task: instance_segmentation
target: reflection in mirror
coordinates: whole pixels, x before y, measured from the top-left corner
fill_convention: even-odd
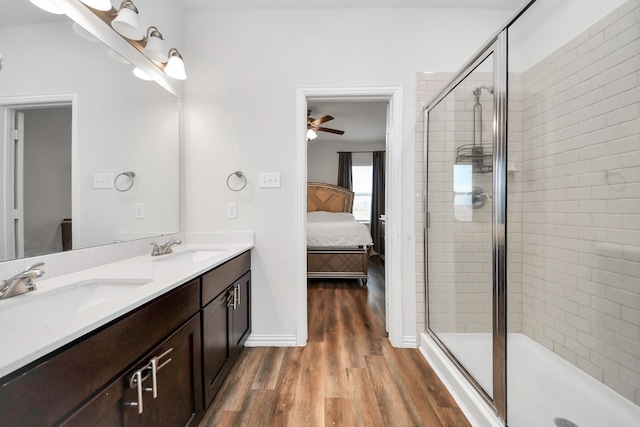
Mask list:
[[[79,36],[72,28],[72,22],[65,16],[47,14],[26,1],[3,3],[0,7],[0,40],[11,41],[1,46],[3,66],[0,72],[0,163],[2,167],[0,185],[0,260],[50,253],[178,232],[179,227],[179,100],[155,83],[140,80],[132,74],[133,66],[113,59],[105,45]],[[134,171],[134,184],[128,191],[118,192],[113,185],[114,178],[124,171]],[[13,131],[22,122],[25,131]]]

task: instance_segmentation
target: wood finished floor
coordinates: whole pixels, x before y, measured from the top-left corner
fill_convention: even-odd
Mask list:
[[[384,274],[378,264],[370,263],[368,290],[360,287],[357,281],[310,281],[308,288],[308,344],[304,347],[270,348],[246,348],[226,380],[198,427],[229,426],[434,426],[466,426],[470,425],[448,392],[417,349],[396,349],[389,344],[385,330],[384,309]]]

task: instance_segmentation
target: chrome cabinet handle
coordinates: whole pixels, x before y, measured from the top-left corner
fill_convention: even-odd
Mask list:
[[[231,291],[227,294],[226,299],[226,306],[236,308],[234,307],[235,301],[235,291],[233,294]]]
[[[238,304],[239,306],[241,302],[240,301],[241,291],[240,284],[239,284],[237,285],[236,286],[236,297],[237,295],[236,302],[236,306],[235,304],[234,308],[237,308]]]
[[[137,402],[128,402],[127,405],[130,406],[134,406],[138,408],[138,414],[143,414],[143,389],[142,382],[143,384],[142,371],[148,368],[148,365],[143,368],[136,370],[130,379],[129,384],[130,388],[137,388]]]
[[[155,357],[151,358],[149,364],[151,369],[152,387],[149,391],[152,391],[153,396],[154,400],[158,395],[157,372],[173,360],[170,358],[159,364],[159,361],[165,357],[173,351],[173,348],[171,348],[166,351],[160,355]]]

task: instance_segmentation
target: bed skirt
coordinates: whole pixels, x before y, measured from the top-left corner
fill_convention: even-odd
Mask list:
[[[368,250],[362,247],[355,248],[307,248],[307,279],[314,279],[333,278],[354,279],[362,279],[362,287],[366,287],[368,276]]]

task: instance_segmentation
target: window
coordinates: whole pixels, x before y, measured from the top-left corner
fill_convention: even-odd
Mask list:
[[[370,222],[372,197],[372,177],[373,169],[372,165],[360,165],[356,166],[352,166],[352,180],[353,190],[355,194],[354,199],[353,213],[356,220],[360,222]]]

